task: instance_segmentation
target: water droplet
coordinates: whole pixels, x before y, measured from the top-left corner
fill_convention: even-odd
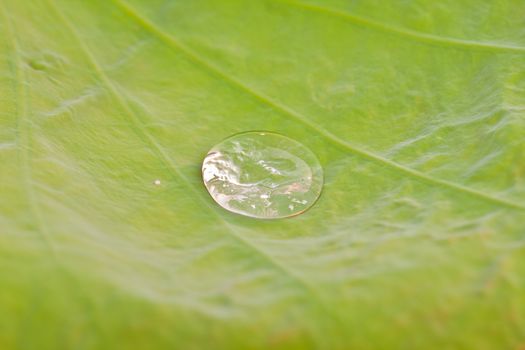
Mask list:
[[[279,134],[268,132],[246,132],[229,137],[213,147],[204,159],[202,167],[202,174],[205,185],[213,199],[225,209],[243,215],[257,218],[272,219],[292,216],[302,213],[314,204],[321,192],[323,184],[323,175],[321,165],[313,153],[303,145],[296,141]]]

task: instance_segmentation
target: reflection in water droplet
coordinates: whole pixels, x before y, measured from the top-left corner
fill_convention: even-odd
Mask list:
[[[202,172],[204,183],[210,194],[217,203],[227,210],[250,217],[269,219],[288,217],[302,213],[315,203],[321,192],[323,183],[323,175],[321,166],[313,153],[303,145],[289,138],[278,134],[266,132],[248,132],[237,134],[221,142],[212,148],[203,161]]]

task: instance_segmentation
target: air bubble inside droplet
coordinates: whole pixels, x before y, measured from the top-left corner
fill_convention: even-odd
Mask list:
[[[323,184],[323,173],[319,162],[313,153],[303,145],[296,141],[282,135],[268,132],[245,132],[226,139],[215,146],[209,151],[203,162],[202,169],[203,180],[208,191],[214,200],[224,208],[232,212],[256,218],[271,219],[292,216],[302,213],[314,204],[321,192]]]

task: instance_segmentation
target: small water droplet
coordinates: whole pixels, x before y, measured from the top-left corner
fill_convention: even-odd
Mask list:
[[[321,165],[313,153],[302,144],[285,136],[269,132],[246,132],[229,137],[213,147],[203,161],[202,170],[203,179],[206,187],[214,200],[225,209],[243,215],[257,218],[270,219],[288,217],[302,213],[314,204],[321,192],[323,184],[323,175]]]

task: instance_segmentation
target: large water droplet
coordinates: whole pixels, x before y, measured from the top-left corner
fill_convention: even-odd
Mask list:
[[[314,204],[321,192],[323,184],[323,175],[321,166],[318,160],[310,150],[298,142],[279,134],[267,132],[247,132],[231,136],[213,147],[203,161],[202,170],[203,179],[206,187],[210,194],[217,203],[227,210],[243,215],[258,218],[271,219],[288,217],[302,213]]]

